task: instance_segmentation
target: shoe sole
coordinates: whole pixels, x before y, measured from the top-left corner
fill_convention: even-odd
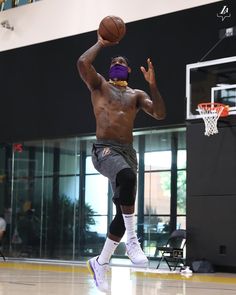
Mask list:
[[[97,283],[95,272],[94,272],[92,264],[91,263],[89,259],[86,264],[87,264],[87,267],[90,273],[93,277],[96,287],[102,292],[106,292],[105,293],[109,290],[104,290],[99,287]]]
[[[128,254],[127,252],[127,255],[134,266],[135,265],[140,266],[144,265],[142,266],[148,265],[149,262],[148,259],[144,261],[141,261],[137,263],[136,261],[136,263],[132,261],[132,260]]]
[[[87,267],[91,275],[92,275],[97,287],[98,287],[96,278],[95,273],[94,271],[91,263],[89,259],[87,262]]]
[[[147,266],[149,262],[150,261],[145,261],[141,262],[143,261],[137,262],[133,262],[130,258],[131,263],[136,266]]]

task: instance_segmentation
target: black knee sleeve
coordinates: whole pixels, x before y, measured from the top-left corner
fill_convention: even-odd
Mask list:
[[[120,205],[130,206],[134,205],[135,201],[136,189],[136,175],[131,168],[125,168],[118,173],[116,179],[117,184],[119,187],[119,201]]]
[[[109,232],[114,235],[118,237],[122,238],[125,232],[125,227],[122,213],[120,207],[121,206],[117,204],[116,207],[116,214],[110,225]]]

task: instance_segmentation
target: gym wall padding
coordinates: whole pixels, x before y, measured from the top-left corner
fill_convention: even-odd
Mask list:
[[[236,271],[236,256],[235,252],[236,240],[235,230],[236,226],[236,213],[235,215],[236,202],[236,121],[229,120],[218,124],[219,133],[210,137],[204,136],[204,128],[201,122],[189,124],[187,127],[187,151],[188,155],[187,160],[187,229],[188,237],[187,256],[189,264],[195,260],[204,259],[208,260],[213,264],[215,269],[221,271]]]

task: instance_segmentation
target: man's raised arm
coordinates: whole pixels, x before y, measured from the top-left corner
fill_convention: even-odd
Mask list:
[[[96,71],[92,64],[97,56],[97,55],[102,48],[109,46],[115,45],[118,43],[116,42],[112,42],[105,40],[98,34],[98,41],[91,47],[80,56],[77,62],[77,67],[81,77],[91,91],[97,88],[101,85],[103,77],[99,74]]]
[[[86,84],[89,89],[92,90],[97,88],[100,86],[102,78],[96,71],[92,64],[100,50],[104,47],[102,41],[98,40],[97,42],[80,56],[77,62],[77,68],[82,79]]]
[[[144,67],[140,68],[144,76],[145,80],[149,83],[150,92],[151,100],[150,98],[147,94],[143,92],[140,96],[139,104],[140,108],[144,110],[147,113],[159,120],[165,119],[166,115],[166,110],[164,101],[158,89],[156,82],[155,74],[154,69],[152,63],[150,59],[147,60],[148,66],[148,70],[146,71]]]

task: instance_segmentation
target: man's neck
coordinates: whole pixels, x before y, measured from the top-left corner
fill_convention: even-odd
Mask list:
[[[119,80],[115,81],[111,79],[109,79],[109,83],[116,86],[120,86],[124,87],[128,86],[128,82],[124,80]]]

